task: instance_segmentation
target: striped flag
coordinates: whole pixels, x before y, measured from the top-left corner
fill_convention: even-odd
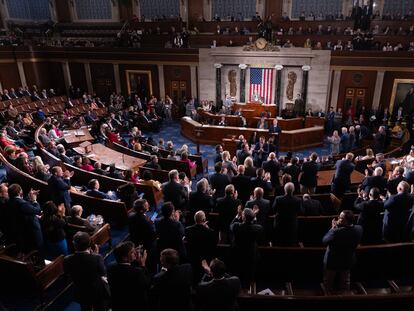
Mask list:
[[[273,92],[273,69],[254,68],[250,68],[250,101],[256,101],[255,97],[256,93],[262,100],[264,104],[272,104]]]

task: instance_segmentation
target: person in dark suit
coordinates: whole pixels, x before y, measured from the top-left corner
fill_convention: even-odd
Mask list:
[[[301,211],[301,200],[293,195],[294,191],[294,183],[288,182],[284,187],[285,195],[276,197],[273,204],[272,208],[275,215],[274,221],[273,244],[275,245],[292,246],[296,246],[297,242],[297,216]]]
[[[114,252],[116,263],[110,265],[107,272],[109,285],[111,294],[112,310],[116,311],[133,310],[137,309],[137,306],[133,303],[139,303],[139,310],[149,311],[149,301],[148,294],[151,282],[150,276],[145,267],[147,252],[144,250],[142,254],[139,248],[136,248],[133,242],[128,241],[118,244],[114,250]]]
[[[252,156],[252,151],[251,153],[249,145],[248,143],[244,143],[243,145],[242,143],[242,148],[236,152],[237,162],[239,165],[244,163],[245,159]]]
[[[107,299],[109,298],[107,287],[103,278],[106,276],[106,270],[103,259],[98,253],[99,251],[97,246],[95,245],[91,247],[91,242],[89,234],[86,232],[77,232],[73,238],[75,253],[65,257],[64,262],[64,272],[70,277],[74,284],[75,297],[76,301],[80,303],[82,311],[102,311],[106,310]]]
[[[374,149],[375,153],[383,153],[385,149],[386,139],[386,135],[385,128],[384,126],[380,126],[378,129],[378,131],[375,135],[374,133]]]
[[[363,234],[362,238],[361,243],[366,244],[378,244],[382,243],[382,218],[381,214],[384,210],[384,205],[380,198],[380,191],[377,187],[372,187],[369,192],[369,199],[365,198],[365,194],[360,190],[359,195],[354,204],[355,210],[359,212],[359,216],[357,222],[358,225],[362,226],[363,230]]]
[[[86,191],[86,195],[97,198],[101,199],[105,199],[110,200],[112,199],[109,195],[99,190],[100,185],[98,180],[96,179],[91,179],[88,183],[88,188],[90,188]]]
[[[387,190],[389,191],[391,195],[397,194],[397,188],[398,184],[402,181],[405,181],[405,178],[403,176],[404,172],[404,168],[400,166],[396,166],[393,171],[394,172],[390,173],[386,186]]]
[[[9,224],[10,231],[8,232],[10,240],[16,244],[19,250],[27,253],[33,250],[41,250],[43,245],[43,236],[39,219],[41,212],[40,204],[37,201],[37,197],[38,191],[31,190],[28,194],[28,200],[23,200],[23,191],[20,185],[16,184],[13,184],[8,187],[8,195],[9,199],[7,203],[7,208],[10,225]]]
[[[100,175],[104,175],[104,176],[108,174],[108,172],[102,169],[102,166],[100,162],[95,162],[94,164],[94,168],[93,172]]]
[[[344,210],[339,215],[338,220],[334,219],[332,221],[332,227],[325,235],[322,240],[323,244],[327,245],[327,247],[323,261],[324,265],[324,283],[328,291],[331,291],[336,289],[345,290],[350,290],[350,272],[351,268],[355,262],[355,250],[360,242],[362,237],[363,231],[362,227],[358,225],[353,225],[354,215],[352,211],[348,210]],[[339,279],[339,283],[335,285],[335,280],[338,275]]]
[[[97,226],[91,224],[86,218],[82,218],[83,208],[81,205],[73,205],[71,209],[71,214],[66,219],[68,224],[73,224],[73,225],[85,227],[85,230],[90,233],[92,233],[96,231],[97,230]],[[67,238],[68,240],[68,235]]]
[[[206,178],[202,178],[202,179],[198,181],[196,185],[197,189],[196,191],[192,191],[190,194],[189,199],[189,211],[193,213],[194,213],[199,210],[201,210],[207,213],[208,212],[212,211],[214,207],[214,202],[213,198],[210,194],[210,192],[208,188],[208,182]]]
[[[272,187],[276,188],[276,187],[280,186],[279,173],[280,169],[280,165],[274,152],[271,152],[268,157],[267,161],[262,162],[262,167],[264,171],[270,173],[271,177],[271,179]]]
[[[242,284],[243,289],[249,289],[255,277],[256,266],[258,259],[258,253],[257,246],[265,244],[264,231],[263,227],[261,225],[254,223],[255,215],[252,209],[247,208],[243,209],[239,206],[237,215],[234,219],[230,227],[234,237],[232,245],[232,256],[234,265]]]
[[[223,147],[220,143],[219,145],[216,145],[215,149],[216,151],[214,163],[221,162],[222,160],[222,153],[224,150],[223,151]]]
[[[300,189],[301,193],[308,193],[313,194],[316,190],[318,173],[319,169],[319,165],[316,161],[318,156],[315,152],[310,155],[310,160],[302,164],[300,178],[299,176]]]
[[[264,137],[262,135],[259,139],[259,142],[257,142],[253,151],[254,158],[255,162],[258,167],[261,167],[262,163],[267,157],[269,153],[269,146]]]
[[[351,175],[354,170],[355,166],[352,162],[354,155],[351,153],[346,153],[345,159],[337,161],[335,165],[336,169],[331,188],[332,192],[338,197],[342,197],[345,192],[349,189],[351,182]]]
[[[230,238],[229,231],[230,229],[230,225],[233,219],[235,214],[237,214],[237,208],[243,203],[237,198],[238,194],[235,189],[234,185],[230,184],[225,187],[225,196],[217,199],[216,204],[214,211],[218,213],[218,227],[220,231],[220,241],[226,243]]]
[[[196,291],[197,300],[200,306],[200,311],[214,311],[218,310],[223,311],[235,311],[239,310],[237,302],[237,298],[241,289],[241,284],[239,278],[234,276],[230,276],[226,274],[226,268],[224,263],[218,259],[213,259],[209,266],[205,265],[206,273],[202,280],[197,286]]]
[[[331,107],[330,106],[329,111],[326,116],[326,131],[327,135],[331,135],[334,129],[335,113],[333,107]]]
[[[68,215],[70,214],[71,202],[70,192],[69,191],[71,186],[70,179],[74,174],[67,169],[64,173],[60,166],[56,166],[51,169],[52,176],[48,179],[48,186],[49,192],[52,196],[52,199],[57,205],[63,202],[65,206],[66,214]]]
[[[157,244],[158,251],[161,251],[165,249],[170,248],[177,250],[179,253],[181,258],[184,259],[186,254],[185,249],[183,242],[184,232],[185,229],[179,220],[180,214],[174,210],[174,205],[170,202],[166,202],[161,206],[161,211],[162,217],[155,221],[155,228],[158,239]]]
[[[270,173],[265,173],[263,168],[260,168],[256,169],[256,177],[251,178],[251,189],[255,189],[257,187],[261,187],[264,192],[265,195],[269,195],[272,191],[273,187],[272,189],[271,178]]]
[[[129,214],[128,219],[128,224],[130,236],[130,240],[136,245],[142,245],[144,250],[145,250],[149,253],[153,251],[155,240],[155,230],[153,225],[151,221],[145,214],[149,209],[149,203],[144,199],[136,199],[133,204],[133,212]]]
[[[177,310],[188,311],[192,310],[191,296],[192,274],[191,264],[179,264],[180,258],[178,253],[176,250],[168,248],[163,250],[160,255],[160,261],[162,267],[160,272],[154,276],[151,288],[151,299],[156,311],[164,311]]]
[[[160,170],[162,169],[159,163],[158,162],[158,157],[155,155],[151,155],[151,161],[146,163],[144,166],[145,167],[151,168],[153,169]]]
[[[115,179],[119,179],[123,180],[124,178],[124,177],[121,171],[117,170],[115,166],[116,165],[110,165],[109,168],[108,177],[115,178]]]
[[[323,208],[319,200],[313,200],[309,194],[305,194],[303,195],[302,206],[302,211],[298,214],[306,216],[319,216],[323,214]]]
[[[254,190],[252,200],[248,201],[245,206],[247,208],[254,210],[255,206],[256,207],[258,208],[258,212],[256,214],[256,222],[262,226],[268,234],[269,232],[270,234],[269,217],[272,213],[270,203],[270,201],[263,198],[264,194],[264,190],[260,187],[256,187]]]
[[[408,234],[407,225],[413,203],[413,198],[409,195],[410,188],[409,183],[403,181],[398,184],[397,189],[398,193],[389,197],[384,203],[384,208],[385,210],[383,218],[383,237],[386,242],[390,243],[394,243],[403,242],[408,240]]]
[[[350,150],[349,141],[349,136],[348,131],[346,127],[342,127],[340,139],[340,148],[339,152],[342,153],[348,152]]]
[[[228,184],[230,184],[230,179],[228,175],[222,173],[222,167],[221,160],[220,162],[216,162],[214,167],[215,173],[209,175],[209,180],[211,187],[214,191],[213,197],[216,201],[219,198],[223,197],[225,193],[225,189]]]
[[[179,174],[177,170],[171,170],[168,175],[169,181],[163,184],[161,188],[164,195],[164,202],[171,201],[175,209],[181,210],[185,210],[188,200],[188,196],[187,192],[184,188],[179,181]]]
[[[301,170],[300,166],[296,163],[298,163],[298,158],[296,157],[292,157],[287,165],[282,168],[283,175],[287,175],[291,176],[291,181],[295,186],[296,193],[297,192],[299,192],[300,187],[299,182],[299,178]]]
[[[269,128],[269,134],[273,137],[273,141],[275,148],[275,152],[277,156],[279,151],[279,146],[280,136],[282,132],[281,128],[278,125],[278,121],[276,117],[273,121],[272,125]]]
[[[204,271],[201,264],[203,260],[209,261],[213,259],[216,253],[216,248],[218,241],[218,237],[214,231],[208,227],[205,214],[202,210],[195,212],[194,218],[195,224],[186,228],[185,231],[185,236],[187,252],[188,259],[192,266],[194,278],[194,282],[197,283],[201,280]]]
[[[249,200],[251,192],[250,177],[247,176],[243,173],[245,173],[245,169],[244,165],[239,165],[237,169],[238,173],[237,175],[232,177],[231,182],[233,184],[239,195],[239,198],[242,202],[244,204]]]
[[[384,194],[387,182],[385,178],[382,175],[384,170],[380,167],[375,167],[374,171],[372,176],[366,176],[362,182],[362,186],[364,190],[364,192],[368,194],[372,188],[376,188],[381,192],[379,193]]]

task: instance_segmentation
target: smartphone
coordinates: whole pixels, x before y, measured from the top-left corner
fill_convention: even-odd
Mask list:
[[[154,221],[157,217],[158,216],[158,212],[155,211],[151,217],[151,221],[154,222]]]

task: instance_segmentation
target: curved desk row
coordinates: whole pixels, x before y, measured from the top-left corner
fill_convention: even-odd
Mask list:
[[[181,120],[181,134],[192,141],[199,144],[217,144],[222,143],[222,138],[235,138],[242,134],[247,140],[252,136],[254,132],[257,132],[258,137],[263,136],[269,138],[270,134],[267,130],[252,128],[225,126],[204,125],[197,122],[188,117],[183,117]],[[299,150],[311,147],[320,146],[323,144],[324,128],[321,126],[315,126],[313,127],[287,131],[283,130],[279,142],[279,149],[282,151],[290,151]]]

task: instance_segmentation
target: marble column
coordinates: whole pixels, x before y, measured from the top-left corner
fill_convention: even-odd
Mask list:
[[[224,66],[221,64],[217,63],[213,65],[216,69],[216,107],[218,107],[220,106],[221,98],[221,68]]]
[[[114,75],[115,81],[115,88],[117,93],[121,93],[121,86],[120,77],[119,64],[113,64]]]
[[[281,116],[281,107],[280,103],[281,97],[281,91],[282,74],[283,66],[281,65],[277,65],[275,66],[276,72],[276,85],[275,90],[274,103],[277,107],[277,110],[278,116]]]
[[[71,80],[71,76],[68,62],[66,61],[61,63],[62,65],[62,67],[64,79],[66,90],[69,90],[69,88],[72,84]]]
[[[161,98],[165,98],[165,86],[164,73],[164,69],[162,64],[158,64],[157,66],[158,72],[158,80],[160,93],[159,96]]]
[[[335,111],[337,108],[338,98],[339,94],[339,90],[341,75],[341,70],[334,70],[333,75],[334,75],[333,79],[331,95],[331,105],[334,109]]]
[[[27,84],[24,68],[23,63],[22,61],[18,61],[17,63],[19,75],[20,77],[22,87],[23,86],[27,86]]]
[[[245,64],[241,64],[239,65],[240,71],[240,102],[242,103],[246,102],[246,88],[245,90],[246,82],[246,71],[247,65]]]
[[[371,108],[376,110],[379,108],[381,93],[384,79],[385,71],[382,70],[380,71],[381,70],[377,71],[377,75],[376,80],[374,92],[372,107]]]
[[[308,83],[309,74],[309,70],[312,68],[308,65],[303,65],[305,66],[302,66],[303,75],[302,82],[302,94],[303,104],[301,114],[305,114],[307,102]]]
[[[91,72],[90,68],[90,64],[88,63],[84,63],[85,74],[86,78],[88,93],[91,94],[93,93],[93,88]]]

